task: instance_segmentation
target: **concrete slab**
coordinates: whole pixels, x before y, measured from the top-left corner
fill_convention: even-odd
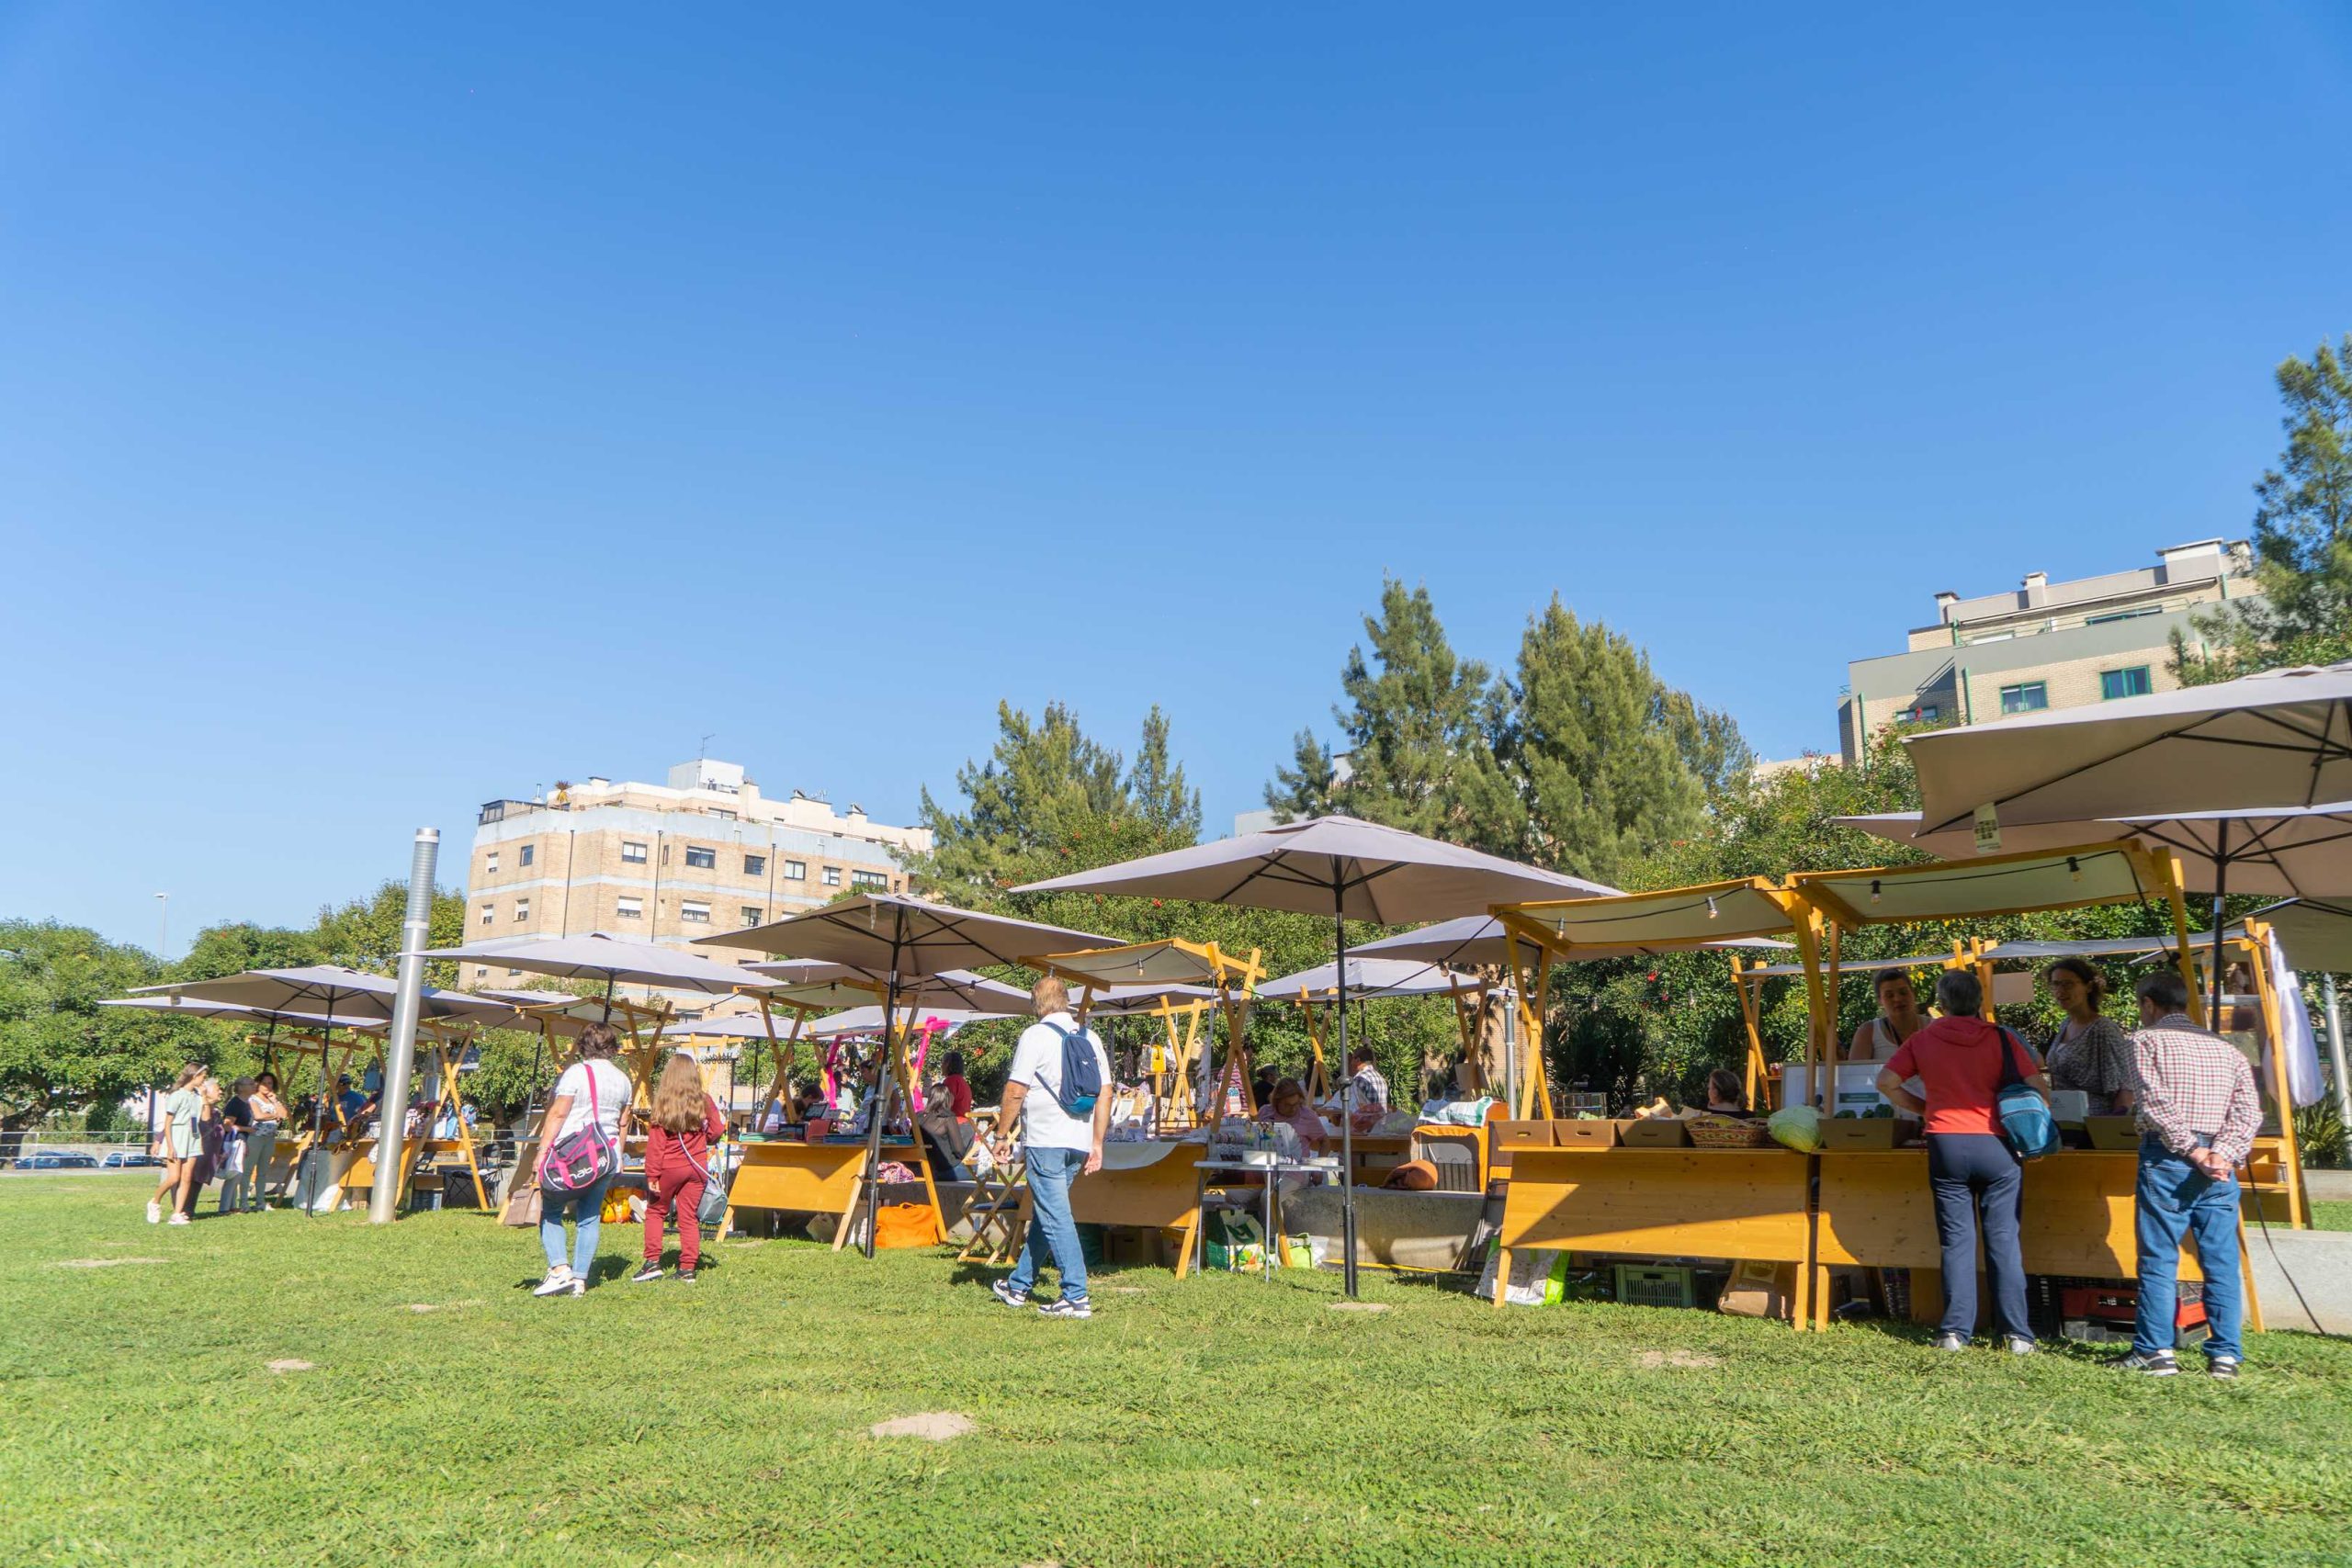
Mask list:
[[[2254,1276],[2267,1328],[2352,1336],[2352,1232],[2295,1231],[2273,1226],[2267,1234],[2259,1227],[2249,1228],[2247,1241]]]
[[[2312,1169],[2307,1168],[2304,1173],[2307,1190],[2311,1198],[2317,1201],[2352,1201],[2352,1170]]]

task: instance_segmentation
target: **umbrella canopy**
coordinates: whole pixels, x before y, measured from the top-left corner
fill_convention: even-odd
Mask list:
[[[865,1005],[813,1021],[803,1032],[803,1038],[823,1040],[882,1033],[886,1021],[884,1008]],[[951,1025],[960,1025],[976,1021],[984,1015],[951,1009],[912,1009],[915,1025],[933,1020]],[[903,1020],[908,1012],[902,1009],[897,1016]]]
[[[347,1020],[332,1020],[322,1014],[263,1008],[231,1002],[209,1001],[190,997],[140,996],[98,1001],[98,1007],[123,1009],[170,1017],[282,1024],[300,1029],[344,1028],[377,1033],[385,1026],[381,1020],[357,1023]]]
[[[1182,899],[1351,919],[1392,925],[1485,911],[1492,904],[1606,896],[1613,888],[1350,817],[1328,816],[1028,885],[1019,892],[1074,890]]]
[[[2143,846],[2127,840],[2060,850],[2010,854],[1977,862],[1954,862],[1892,868],[1795,873],[1787,880],[1790,888],[1847,927],[1921,920],[1952,920],[2157,898],[2165,895]]]
[[[2002,825],[2087,820],[2136,814],[2301,806],[2352,798],[2352,663],[2275,671],[2222,682],[1910,736],[1905,741],[1918,778],[1925,823],[1932,832],[1967,824],[1979,806],[1993,805]]]
[[[854,966],[809,961],[789,960],[775,963],[746,965],[747,970],[770,976],[779,983],[770,999],[805,1009],[860,1007],[881,998],[888,983]],[[913,1007],[940,1006],[1007,1016],[1027,1012],[1033,1005],[1028,992],[959,968],[912,981],[900,987],[900,1004]]]
[[[714,995],[766,991],[774,982],[743,969],[662,945],[594,933],[577,936],[495,939],[424,952],[424,957],[472,962],[560,977],[600,980],[608,987],[619,983]]]
[[[258,1009],[309,1013],[322,1028],[390,1021],[398,989],[397,980],[343,966],[321,964],[285,969],[247,971],[237,975],[135,988],[133,996],[164,995],[243,1004]],[[493,1023],[513,1019],[514,1010],[508,1004],[453,990],[424,987],[420,997],[420,1017],[462,1019]]]
[[[1456,973],[1439,964],[1415,960],[1362,956],[1360,949],[1346,963],[1345,1000],[1438,996],[1476,992],[1479,982],[1476,976]],[[1339,987],[1340,966],[1327,963],[1267,982],[1257,989],[1260,998],[1273,1000],[1329,1000]]]
[[[2034,824],[2001,829],[2005,848],[2018,851],[2055,849],[2131,834],[2171,849],[2179,857],[2188,888],[2288,897],[2352,895],[2352,801],[2306,807],[2120,816],[2098,820]],[[1975,854],[1973,828],[1967,824],[1925,832],[1921,812],[1838,818],[1837,822],[1954,861]]]
[[[909,895],[880,892],[859,895],[768,924],[699,939],[696,945],[742,949],[842,965],[890,985],[984,964],[1018,964],[1023,954],[1116,945],[1116,939],[940,904]]]
[[[1222,995],[1216,987],[1182,982],[1162,982],[1114,987],[1092,996],[1088,1006],[1091,1015],[1107,1017],[1150,1014],[1159,1011],[1163,1003],[1180,1006],[1194,1002],[1216,1002]]]
[[[2258,910],[2254,918],[2270,924],[2290,964],[2298,971],[2320,974],[2352,973],[2352,901],[2307,898],[2284,902]]]
[[[1489,915],[1461,917],[1363,944],[1351,950],[1363,956],[1419,960],[1450,965],[1507,966],[1510,961],[1510,941],[1500,921]],[[1634,945],[1581,948],[1577,957],[1592,960],[1656,956],[1663,950]],[[1702,944],[1709,949],[1745,950],[1790,950],[1792,944],[1764,937],[1742,937]]]

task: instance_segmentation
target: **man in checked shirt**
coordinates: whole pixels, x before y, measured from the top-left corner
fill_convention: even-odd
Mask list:
[[[2183,1233],[2193,1233],[2205,1281],[2203,1299],[2211,1337],[2204,1347],[2212,1377],[2235,1379],[2242,1358],[2243,1289],[2237,1232],[2240,1199],[2234,1169],[2246,1159],[2262,1116],[2251,1066],[2231,1044],[2188,1019],[2189,989],[2180,974],[2168,969],[2149,974],[2136,987],[2143,1027],[2132,1036],[2141,1144],[2136,1192],[2136,1235],[2139,1271],[2133,1349],[2118,1365],[2143,1375],[2169,1378],[2179,1371],[2174,1353],[2179,1250]]]

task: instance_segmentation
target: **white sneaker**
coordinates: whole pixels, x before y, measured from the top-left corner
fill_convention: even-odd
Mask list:
[[[568,1265],[557,1265],[549,1269],[546,1277],[531,1292],[536,1296],[543,1297],[561,1294],[580,1294],[580,1282],[575,1280]]]
[[[190,1216],[176,1212],[170,1215],[167,1223],[172,1225],[186,1225],[191,1224]]]
[[[146,1205],[146,1221],[151,1224],[160,1224],[163,1217],[162,1208],[159,1201],[150,1201]]]

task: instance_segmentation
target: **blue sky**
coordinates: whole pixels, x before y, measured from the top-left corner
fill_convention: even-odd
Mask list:
[[[1386,571],[1428,584],[1462,649],[1500,662],[1550,592],[1644,642],[1665,678],[1734,713],[1766,755],[1829,747],[1847,659],[1895,649],[1931,595],[2147,563],[2156,544],[2246,529],[2252,481],[2280,446],[2269,367],[2352,326],[2352,213],[2340,164],[2352,25],[2334,4],[1901,8],[1395,9],[862,8],[835,17],[774,9],[112,7],[0,3],[0,914],[51,915],[152,944],[157,891],[171,892],[175,946],[209,919],[294,920],[404,871],[410,830],[434,823],[461,853],[479,802],[566,776],[658,777],[704,736],[776,793],[801,786],[898,820],[992,739],[995,703],[1064,700],[1122,745],[1157,700],[1216,823],[1251,805],[1301,724],[1328,726],[1340,663]]]

